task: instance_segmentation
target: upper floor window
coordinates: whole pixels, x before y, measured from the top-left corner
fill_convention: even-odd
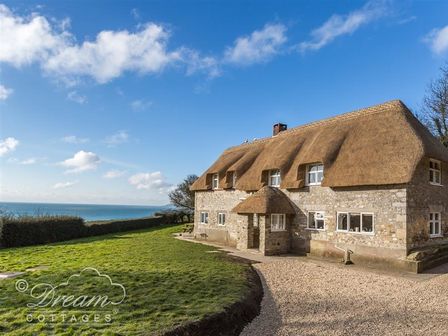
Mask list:
[[[356,213],[340,212],[337,216],[337,231],[353,232],[358,233],[374,233],[374,217],[372,213]]]
[[[225,225],[226,219],[226,214],[223,212],[219,212],[218,215],[218,225]]]
[[[269,173],[269,186],[276,187],[280,187],[281,181],[281,175],[280,170],[270,170]]]
[[[203,224],[208,224],[208,214],[209,216],[208,212],[201,212],[200,215],[200,223]]]
[[[320,185],[323,178],[324,167],[323,164],[312,164],[314,165],[309,165],[307,168],[307,173],[306,184],[309,185]]]
[[[441,185],[441,163],[440,161],[431,159],[430,161],[429,172],[429,179],[431,184]]]
[[[316,211],[315,213],[314,211],[308,213],[308,229],[324,230],[325,228],[324,212],[320,211]]]
[[[270,219],[271,217],[271,231],[284,231],[286,230],[285,215],[283,214],[271,214]]]
[[[431,238],[436,237],[441,237],[441,213],[435,212],[431,212],[429,217],[430,235]]]
[[[227,179],[228,183],[230,181],[233,189],[234,187],[235,189],[236,184],[236,180],[237,178],[236,173],[235,171],[231,171],[230,173],[229,171],[228,180]]]
[[[218,189],[219,185],[219,178],[218,174],[213,174],[212,177],[212,188],[214,189]]]

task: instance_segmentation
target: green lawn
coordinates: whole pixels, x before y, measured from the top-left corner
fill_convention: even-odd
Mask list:
[[[180,231],[180,226],[168,227],[75,240],[56,244],[0,250],[0,271],[23,271],[29,268],[41,265],[48,265],[49,269],[26,274],[14,279],[0,280],[0,334],[19,335],[46,335],[50,334],[65,335],[138,335],[157,334],[183,322],[199,319],[208,314],[220,311],[225,306],[234,302],[247,290],[246,275],[247,265],[233,262],[221,253],[205,253],[214,249],[206,246],[177,240],[172,237],[172,233]],[[93,267],[103,274],[108,274],[114,283],[122,284],[126,291],[126,297],[122,304],[100,308],[64,308],[60,305],[32,310],[26,303],[36,303],[41,299],[29,297],[29,290],[34,286],[41,283],[57,285],[65,281],[72,275],[78,273],[86,267]],[[89,273],[83,273],[83,278],[74,278],[69,287],[63,287],[66,295],[83,295],[87,293],[118,297],[122,292],[102,278],[88,277]],[[23,294],[15,289],[17,279],[25,279],[30,286]],[[35,321],[31,323],[26,321],[27,316],[46,318],[44,322]],[[62,322],[62,314],[66,312],[66,319],[75,317],[78,321]],[[89,319],[89,323],[82,321],[81,315]],[[108,313],[112,322],[104,321]],[[94,314],[100,317],[94,322]],[[51,317],[57,321],[51,322]]]

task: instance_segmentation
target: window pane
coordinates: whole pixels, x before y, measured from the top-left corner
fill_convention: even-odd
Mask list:
[[[317,182],[321,182],[323,178],[323,172],[319,172],[317,176]]]
[[[348,217],[346,213],[341,213],[339,214],[338,215],[338,230],[341,230],[346,231],[348,229],[347,220]]]
[[[373,232],[373,215],[367,214],[363,214],[362,217],[362,231],[365,232]]]
[[[350,217],[350,231],[355,232],[361,232],[360,214],[352,214],[351,212]]]
[[[316,228],[322,230],[323,230],[325,225],[324,224],[324,220],[322,219],[317,219],[316,222]]]
[[[311,228],[315,228],[315,213],[313,212],[309,212],[309,216],[308,227]]]
[[[314,173],[310,173],[309,176],[309,183],[316,183],[316,175]]]
[[[312,165],[314,166],[310,166],[309,171],[312,172],[317,172],[318,171],[318,167],[320,166]]]

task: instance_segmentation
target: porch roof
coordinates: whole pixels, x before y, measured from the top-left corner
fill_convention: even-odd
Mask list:
[[[269,186],[265,186],[258,191],[241,202],[237,206],[232,209],[232,212],[243,214],[251,214],[255,213],[260,214],[270,214],[274,213],[289,214],[294,214],[295,210],[294,207],[288,197],[278,188],[271,187]]]

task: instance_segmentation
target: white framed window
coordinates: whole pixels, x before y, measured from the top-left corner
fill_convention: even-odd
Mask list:
[[[218,215],[218,225],[225,225],[226,219],[226,214],[223,212],[219,212]]]
[[[285,215],[286,214],[271,214],[270,219],[271,217],[271,231],[284,231],[286,230]]]
[[[437,185],[441,185],[442,183],[442,179],[441,162],[437,160],[431,159],[430,158],[429,169],[429,180],[431,184]]]
[[[311,164],[313,165],[308,165],[307,168],[306,185],[320,185],[323,178],[324,168],[323,164]]]
[[[200,223],[203,224],[208,224],[208,220],[209,216],[208,212],[201,212],[200,215]]]
[[[219,178],[218,174],[213,174],[212,177],[212,188],[214,189],[218,189],[219,187]]]
[[[269,173],[269,186],[276,187],[280,187],[281,181],[281,175],[280,170],[276,169],[277,170],[270,170]]]
[[[307,228],[309,229],[318,230],[325,230],[325,216],[324,212],[320,211],[312,211],[308,212],[308,224]]]
[[[430,228],[429,230],[431,239],[432,238],[436,237],[440,237],[442,236],[441,229],[441,213],[437,212],[431,212],[429,215],[429,223]]]
[[[374,232],[374,213],[354,212],[337,212],[337,231],[354,233],[373,234]]]

